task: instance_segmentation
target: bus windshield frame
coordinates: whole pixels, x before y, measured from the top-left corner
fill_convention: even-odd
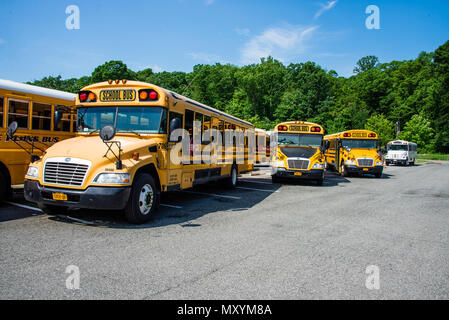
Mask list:
[[[298,146],[315,147],[319,147],[322,145],[323,135],[321,134],[311,134],[295,133],[281,132],[277,132],[277,141],[279,145],[288,146]]]
[[[107,125],[111,125],[115,128],[117,132],[127,132],[149,134],[167,134],[167,109],[159,106],[127,106],[115,105],[113,106],[98,106],[100,107],[81,106],[77,107],[78,114],[77,119],[77,128],[76,132],[81,133],[91,133],[100,131],[101,127]]]
[[[344,148],[357,149],[377,149],[378,140],[374,139],[342,139],[341,141],[342,143],[342,147]]]

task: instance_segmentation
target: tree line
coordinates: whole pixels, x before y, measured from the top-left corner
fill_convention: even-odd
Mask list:
[[[257,127],[271,130],[277,123],[292,120],[305,120],[319,123],[325,127],[327,134],[350,129],[370,129],[376,131],[384,145],[389,141],[398,138],[418,143],[420,152],[436,152],[449,153],[449,40],[432,52],[422,52],[416,59],[381,63],[376,56],[363,57],[357,63],[354,69],[354,75],[347,78],[339,76],[335,70],[325,70],[315,63],[310,61],[285,65],[272,57],[262,58],[260,63],[239,67],[231,64],[195,65],[192,72],[154,72],[149,68],[137,72],[130,69],[121,61],[109,61],[95,68],[91,75],[79,78],[63,79],[59,76],[50,76],[28,83],[36,85],[75,93],[85,86],[110,79],[123,79],[145,81],[168,89],[251,122]]]

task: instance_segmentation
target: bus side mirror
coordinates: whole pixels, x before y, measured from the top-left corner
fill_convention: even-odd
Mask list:
[[[116,132],[114,127],[110,125],[106,125],[102,127],[99,134],[104,143],[104,141],[108,141],[112,140],[115,136]]]
[[[181,129],[182,125],[181,120],[178,118],[174,118],[170,121],[170,125],[169,130],[170,134],[174,132],[175,130],[180,129]],[[170,141],[173,142],[177,142],[181,141],[181,137],[178,137],[180,138],[176,140],[178,141],[171,141],[171,138]]]
[[[14,136],[14,135],[16,132],[18,128],[18,123],[15,121],[13,121],[8,127],[7,131],[7,135],[10,137]]]
[[[55,110],[54,113],[54,128],[56,128],[60,122],[63,116],[62,112],[57,110]]]

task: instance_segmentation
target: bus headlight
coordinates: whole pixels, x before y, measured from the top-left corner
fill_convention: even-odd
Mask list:
[[[277,167],[285,167],[284,161],[273,161],[272,166]]]
[[[93,183],[98,184],[109,184],[126,185],[130,184],[130,174],[128,173],[99,173],[93,181]]]
[[[383,161],[377,161],[376,164],[376,166],[382,166],[383,165]]]
[[[26,174],[26,178],[31,178],[35,179],[39,178],[39,172],[38,167],[33,166],[29,166],[28,170]]]
[[[343,163],[345,163],[345,165],[356,165],[355,161],[353,160],[347,160]]]
[[[312,167],[312,168],[319,169],[324,169],[325,166],[324,163],[314,163]]]

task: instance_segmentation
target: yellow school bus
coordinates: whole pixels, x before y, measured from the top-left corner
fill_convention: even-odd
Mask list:
[[[220,179],[230,187],[236,186],[238,174],[253,170],[252,149],[247,134],[254,134],[254,126],[250,123],[163,88],[145,82],[117,80],[94,84],[83,88],[76,97],[77,123],[77,137],[57,143],[38,161],[30,165],[25,184],[25,196],[28,201],[35,202],[44,212],[60,212],[66,208],[87,208],[113,210],[123,210],[127,219],[133,223],[142,223],[149,220],[159,204],[161,192],[187,189],[196,185]],[[234,147],[219,154],[228,144],[229,137]],[[212,131],[219,134],[208,139],[204,136]],[[206,149],[218,151],[209,153],[211,158],[207,157]],[[235,131],[245,135],[231,135]]]
[[[269,161],[270,153],[270,136],[267,131],[262,129],[257,128],[255,129],[256,141],[256,163],[262,163],[267,162]]]
[[[68,115],[54,127],[53,116],[56,111],[61,110],[73,105],[75,101],[75,94],[30,85],[7,80],[0,79],[0,200],[4,200],[11,192],[13,188],[23,187],[25,174],[30,160],[30,154],[41,155],[43,151],[54,143],[74,136],[71,122]],[[8,128],[14,121],[17,125],[17,130],[15,136],[7,136]]]
[[[323,185],[325,162],[323,140],[324,131],[323,127],[315,123],[303,121],[291,121],[281,123],[276,126],[272,135],[272,158],[271,162],[272,170],[272,180],[274,183],[279,182],[281,178],[292,178],[312,180],[316,180],[318,185]]]
[[[372,174],[379,179],[382,175],[383,165],[382,155],[378,149],[379,145],[377,133],[369,130],[350,130],[342,132],[324,136],[325,141],[329,141],[329,147],[326,152],[326,158],[327,166],[334,169],[345,177],[352,173],[357,174]]]

